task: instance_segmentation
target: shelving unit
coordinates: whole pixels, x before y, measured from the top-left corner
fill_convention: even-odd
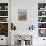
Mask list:
[[[38,3],[38,27],[39,37],[46,37],[46,3]],[[44,32],[44,33],[43,34],[43,32]]]
[[[5,35],[5,37],[8,37],[8,3],[0,3],[0,35]]]

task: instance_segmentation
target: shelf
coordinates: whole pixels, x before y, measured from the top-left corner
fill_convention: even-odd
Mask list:
[[[46,11],[46,10],[37,10],[40,11]]]
[[[0,10],[1,11],[9,11],[7,10]]]
[[[46,3],[38,3],[38,36],[41,37],[46,37]]]
[[[37,37],[39,38],[46,39],[46,37]]]
[[[46,28],[37,28],[40,29],[46,29]]]
[[[7,16],[0,16],[1,17],[9,17]]]
[[[5,35],[5,37],[8,37],[8,22],[9,24],[8,19],[8,3],[0,3],[0,28],[1,32],[0,30],[0,35]]]
[[[37,22],[40,23],[46,23],[46,22]]]
[[[1,23],[9,23],[7,22],[0,22]]]
[[[46,17],[46,15],[42,16],[37,16],[40,17]]]

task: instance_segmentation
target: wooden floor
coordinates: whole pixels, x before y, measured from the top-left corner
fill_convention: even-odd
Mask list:
[[[0,45],[1,46],[9,46],[7,45]]]

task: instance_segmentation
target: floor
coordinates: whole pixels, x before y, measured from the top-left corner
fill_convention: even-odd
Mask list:
[[[7,45],[0,45],[1,46],[9,46]]]

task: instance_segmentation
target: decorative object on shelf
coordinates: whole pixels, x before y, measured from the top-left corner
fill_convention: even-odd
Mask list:
[[[0,5],[0,9],[1,11],[1,7]]]
[[[16,30],[16,26],[12,23],[11,24],[11,30]]]
[[[8,6],[5,6],[5,10],[8,10]]]
[[[0,29],[3,30],[8,30],[8,23],[0,23]]]
[[[46,11],[38,11],[38,16],[46,16]]]
[[[8,11],[0,11],[0,16],[8,16]]]
[[[46,29],[39,29],[39,37],[46,37]]]
[[[26,21],[27,19],[27,10],[25,9],[18,9],[18,20],[21,21]]]
[[[8,3],[0,3],[0,10],[8,10]]]
[[[42,16],[46,16],[46,11],[42,11]]]
[[[38,26],[38,28],[46,28],[46,23],[41,24],[43,23],[39,23]]]
[[[46,17],[38,17],[38,22],[46,22]]]
[[[38,3],[38,10],[46,10],[46,3]]]
[[[45,5],[45,9],[46,11],[46,7]]]
[[[45,12],[42,12],[42,15],[45,15]]]
[[[38,22],[42,22],[44,20],[40,17],[38,17]]]
[[[44,8],[40,8],[40,10],[44,10]]]
[[[6,23],[0,23],[0,35],[5,35],[5,37],[8,37],[8,24]]]
[[[9,22],[7,21],[8,17],[0,17],[0,22]]]
[[[34,30],[35,27],[33,25],[29,27],[29,30]]]

